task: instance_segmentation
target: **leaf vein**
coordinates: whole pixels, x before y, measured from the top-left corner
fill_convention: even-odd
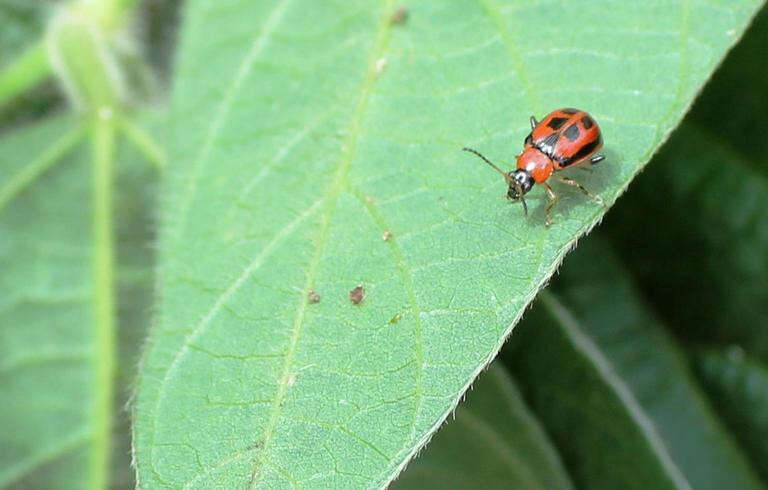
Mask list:
[[[388,44],[390,29],[389,17],[392,10],[392,0],[386,0],[386,6],[378,28],[375,43],[367,63],[365,76],[352,113],[349,132],[341,153],[333,181],[326,195],[325,206],[318,235],[316,250],[308,269],[304,289],[292,328],[288,351],[283,364],[278,382],[278,390],[264,431],[262,452],[253,469],[251,487],[255,487],[268,461],[275,431],[282,413],[283,402],[290,383],[291,368],[303,327],[307,304],[307,292],[313,287],[330,233],[330,226],[338,199],[344,190],[350,165],[355,154],[368,101],[377,77],[376,63],[382,56]]]
[[[409,440],[413,440],[415,436],[416,424],[423,402],[423,379],[424,351],[423,346],[424,340],[421,325],[420,308],[417,301],[413,281],[412,271],[404,258],[397,239],[394,237],[388,241],[392,257],[400,276],[400,280],[405,289],[414,319],[415,333],[415,351],[417,367],[416,393],[417,399],[410,431]],[[383,217],[372,201],[366,198],[359,189],[354,188],[353,192],[379,228],[381,232],[386,232],[389,228],[385,222]]]
[[[540,113],[539,97],[534,88],[534,86],[528,78],[528,74],[518,47],[518,42],[513,36],[511,31],[507,25],[497,5],[491,0],[478,0],[484,11],[495,26],[502,38],[512,61],[512,65],[526,94],[527,99],[532,111],[536,113]]]
[[[239,66],[223,98],[214,112],[215,114],[208,128],[200,150],[192,165],[189,188],[185,194],[180,206],[176,229],[176,235],[180,234],[183,229],[193,200],[198,189],[198,182],[203,168],[209,157],[215,143],[229,115],[236,97],[258,58],[264,50],[272,35],[281,21],[291,0],[281,0],[273,9],[268,16],[263,28],[255,38],[250,49],[246,54]]]
[[[7,180],[5,184],[0,188],[0,212],[21,192],[32,183],[47,170],[55,164],[81,141],[85,134],[85,128],[79,124],[76,128],[64,134],[30,163],[20,171]]]
[[[314,214],[324,200],[317,201],[301,213],[292,221],[282,228],[266,246],[256,255],[242,272],[218,298],[214,304],[195,326],[191,332],[184,340],[182,345],[170,363],[161,382],[154,410],[155,414],[159,413],[160,406],[164,400],[168,383],[175,372],[181,360],[186,356],[195,340],[203,334],[222,308],[232,297],[263,264],[267,257],[286,239],[298,228],[301,223]],[[157,432],[156,424],[159,417],[155,415],[153,419],[153,439]]]

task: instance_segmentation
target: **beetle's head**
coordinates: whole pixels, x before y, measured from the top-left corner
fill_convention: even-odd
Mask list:
[[[509,189],[507,196],[513,200],[519,199],[531,190],[535,182],[530,172],[520,169],[507,173]]]

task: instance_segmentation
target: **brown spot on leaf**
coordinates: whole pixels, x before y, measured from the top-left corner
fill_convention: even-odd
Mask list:
[[[408,9],[404,6],[399,6],[392,15],[390,19],[391,24],[396,25],[402,25],[406,23],[408,19],[409,13]]]
[[[365,298],[365,291],[362,285],[359,285],[350,291],[349,296],[350,301],[355,305],[359,305]]]
[[[310,304],[315,304],[319,302],[320,301],[320,297],[318,293],[313,289],[310,289],[307,294],[307,299]]]
[[[392,237],[393,236],[391,232],[388,230],[382,234],[382,240],[387,241],[389,241]]]

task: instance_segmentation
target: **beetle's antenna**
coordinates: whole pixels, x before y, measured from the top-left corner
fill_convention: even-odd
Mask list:
[[[535,129],[538,124],[538,122],[535,117],[536,116],[531,116],[530,119],[531,128],[532,130]]]
[[[524,209],[524,213],[527,217],[528,213],[528,210],[527,205],[525,201],[524,194],[522,191],[522,188],[518,181],[513,179],[514,185],[520,200]]]
[[[490,166],[502,175],[507,183],[511,182],[512,180],[506,172],[505,172],[485,157],[479,152],[471,148],[465,147],[461,150],[472,153],[479,157],[484,161]]]

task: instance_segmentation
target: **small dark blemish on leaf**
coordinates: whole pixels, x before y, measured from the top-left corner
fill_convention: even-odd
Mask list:
[[[382,235],[382,240],[385,241],[389,241],[392,237],[393,236],[391,232],[392,231],[386,230]]]
[[[249,447],[249,449],[254,450],[260,450],[262,449],[264,444],[262,439],[260,439],[256,441]]]
[[[319,302],[320,301],[320,297],[314,289],[310,289],[307,294],[307,299],[310,304],[315,304]]]
[[[398,312],[400,313],[395,314],[389,321],[390,324],[396,324],[400,321],[402,317],[402,313]]]
[[[402,25],[406,23],[409,16],[409,12],[406,6],[399,6],[392,15],[389,22],[393,25]]]
[[[349,296],[350,301],[355,305],[359,305],[365,298],[365,291],[362,285],[359,285],[350,291]]]

